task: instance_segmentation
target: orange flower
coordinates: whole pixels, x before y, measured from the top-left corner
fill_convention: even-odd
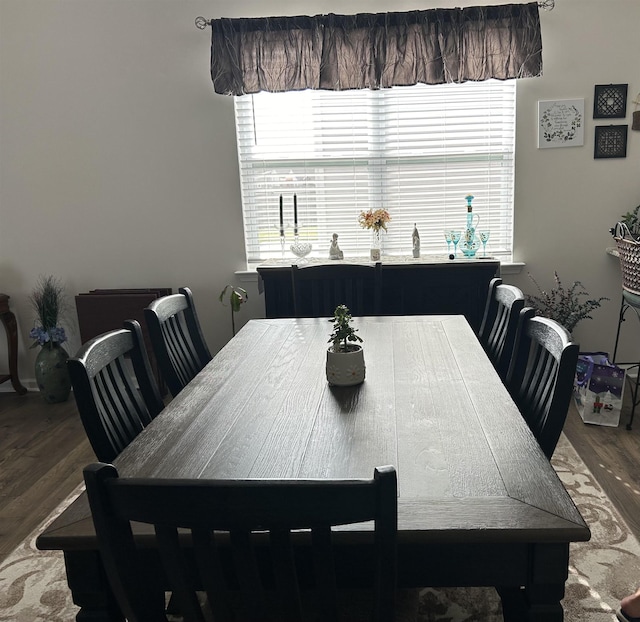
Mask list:
[[[367,229],[372,229],[376,231],[380,231],[380,229],[387,230],[386,223],[390,221],[391,218],[387,210],[382,208],[375,210],[361,211],[358,219],[361,226]]]

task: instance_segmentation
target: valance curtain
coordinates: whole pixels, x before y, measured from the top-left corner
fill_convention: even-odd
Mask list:
[[[211,74],[215,92],[220,94],[241,95],[263,91],[278,92],[308,89],[340,90],[457,82],[532,77],[542,74],[542,48],[538,4],[534,3],[372,14],[224,19],[212,19]]]

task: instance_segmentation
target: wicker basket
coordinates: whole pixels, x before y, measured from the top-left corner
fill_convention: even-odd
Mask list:
[[[622,275],[622,288],[636,295],[640,295],[640,242],[635,239],[625,224],[618,222],[613,233],[619,256]]]

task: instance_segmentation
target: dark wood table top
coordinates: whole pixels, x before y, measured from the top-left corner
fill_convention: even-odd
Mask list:
[[[399,480],[399,542],[446,543],[570,542],[589,539],[589,529],[535,440],[463,316],[358,317],[354,321],[365,344],[366,381],[357,387],[329,387],[325,377],[325,353],[331,326],[326,319],[271,319],[250,321],[168,407],[115,461],[121,475],[184,478],[293,477],[316,478],[371,477],[374,466],[392,464],[397,468]],[[83,549],[94,535],[84,494],[39,537],[38,548]]]

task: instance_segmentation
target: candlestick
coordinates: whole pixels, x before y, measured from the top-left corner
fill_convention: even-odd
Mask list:
[[[294,235],[297,236],[298,234],[298,227],[297,206],[297,196],[295,193],[293,197],[294,211]]]
[[[284,238],[284,230],[283,209],[283,197],[284,196],[280,195],[279,200],[279,206],[280,236]]]

